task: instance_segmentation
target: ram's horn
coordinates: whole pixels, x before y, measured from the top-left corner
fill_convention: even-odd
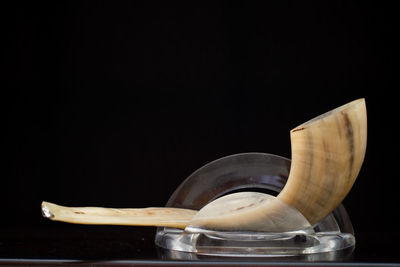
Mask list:
[[[341,203],[352,187],[358,175],[364,159],[367,141],[367,120],[365,99],[358,99],[315,118],[291,130],[292,163],[288,180],[284,188],[278,196],[279,199],[299,210],[308,220],[311,224],[315,224],[329,214]]]
[[[366,148],[367,130],[366,108],[364,99],[358,99],[315,118],[297,127],[291,131],[292,158],[289,176],[286,185],[276,198],[257,195],[257,193],[249,193],[244,197],[240,192],[218,199],[202,208],[193,218],[186,230],[193,231],[215,230],[236,231],[269,231],[269,232],[298,230],[307,227],[307,221],[311,226],[318,222],[334,210],[343,200],[351,188],[357,177],[363,161]]]
[[[46,202],[42,203],[42,211],[45,217],[56,220],[74,223],[93,224],[108,224],[162,226],[185,228],[189,231],[206,229],[217,230],[287,231],[306,228],[318,222],[334,210],[343,200],[350,190],[358,175],[365,155],[367,136],[367,125],[366,108],[364,99],[358,99],[315,118],[291,130],[292,159],[289,177],[285,186],[277,197],[252,192],[231,194],[211,202],[199,211],[169,208],[127,209],[86,208],[68,208]]]

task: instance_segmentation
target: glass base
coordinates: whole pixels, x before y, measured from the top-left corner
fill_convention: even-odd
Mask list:
[[[188,252],[200,255],[232,257],[271,257],[294,256],[304,255],[342,250],[350,248],[354,246],[355,240],[353,235],[346,233],[314,233],[310,234],[305,231],[301,231],[281,233],[238,232],[228,233],[220,232],[198,233],[189,233],[182,230],[165,228],[157,232],[156,239],[156,244],[166,249],[182,252]]]
[[[336,210],[314,226],[297,231],[277,233],[259,232],[227,232],[198,229],[187,229],[188,231],[172,228],[158,228],[155,240],[156,245],[163,249],[163,256],[168,255],[172,258],[192,259],[201,256],[245,257],[305,257],[322,260],[336,259],[350,253],[355,245],[355,240],[352,225],[344,208],[341,204]],[[210,163],[201,168],[186,179],[174,193],[166,205],[172,207],[198,209],[217,198],[232,192],[252,190],[273,192],[278,193],[283,187],[288,176],[290,165],[290,160],[275,155],[260,153],[247,153],[229,156]]]

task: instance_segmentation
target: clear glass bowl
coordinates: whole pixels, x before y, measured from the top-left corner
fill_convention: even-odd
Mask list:
[[[298,231],[278,233],[258,232],[230,232],[210,231],[198,233],[187,232],[183,230],[165,227],[157,229],[155,243],[162,249],[164,257],[190,259],[202,256],[249,257],[280,257],[293,256],[326,260],[351,254],[355,244],[353,228],[345,208],[341,205],[329,215],[311,228]],[[226,194],[241,191],[254,191],[277,195],[285,185],[290,169],[290,159],[266,153],[243,153],[229,156],[213,161],[202,167],[189,176],[176,190],[165,206],[172,207],[194,209],[199,209],[208,203]]]

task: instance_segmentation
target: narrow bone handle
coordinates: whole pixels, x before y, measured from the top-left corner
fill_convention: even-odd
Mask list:
[[[127,209],[104,208],[100,207],[67,207],[43,201],[42,204],[42,212],[43,216],[52,220],[78,224],[116,225],[143,226],[157,226],[172,227],[184,229],[191,219],[198,211],[188,209],[168,208],[159,208]]]

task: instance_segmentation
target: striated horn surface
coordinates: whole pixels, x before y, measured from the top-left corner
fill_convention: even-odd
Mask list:
[[[321,115],[297,127],[290,132],[291,137],[292,155],[291,167],[287,183],[280,193],[276,198],[272,196],[266,197],[257,196],[256,193],[248,193],[244,196],[237,193],[210,203],[200,210],[192,219],[187,229],[237,230],[260,231],[290,231],[304,229],[308,223],[313,225],[332,212],[342,201],[352,187],[361,167],[366,149],[367,129],[366,107],[364,99],[359,99]]]
[[[214,230],[233,231],[264,231],[277,232],[298,230],[308,228],[321,220],[329,214],[341,203],[352,187],[363,163],[367,140],[367,120],[365,99],[358,99],[319,116],[297,127],[290,131],[292,151],[291,167],[287,183],[277,197],[253,192],[237,193],[225,196],[206,205],[200,211],[170,208],[116,209],[89,207],[75,208],[61,206],[46,202],[42,202],[42,212],[45,217],[54,220],[74,223],[95,224],[130,225],[165,226],[180,228],[184,228],[188,231]]]
[[[312,227],[305,217],[296,209],[275,197],[267,194],[254,192],[241,192],[227,195],[213,201],[205,206],[194,216],[186,230],[190,232],[200,232],[203,230],[236,231],[280,232],[291,231]]]
[[[365,99],[358,99],[315,118],[297,127],[290,132],[292,153],[292,160],[290,172],[286,185],[278,196],[279,199],[299,210],[308,220],[311,224],[315,224],[329,214],[341,203],[352,187],[357,177],[364,159],[367,141],[367,120]]]

